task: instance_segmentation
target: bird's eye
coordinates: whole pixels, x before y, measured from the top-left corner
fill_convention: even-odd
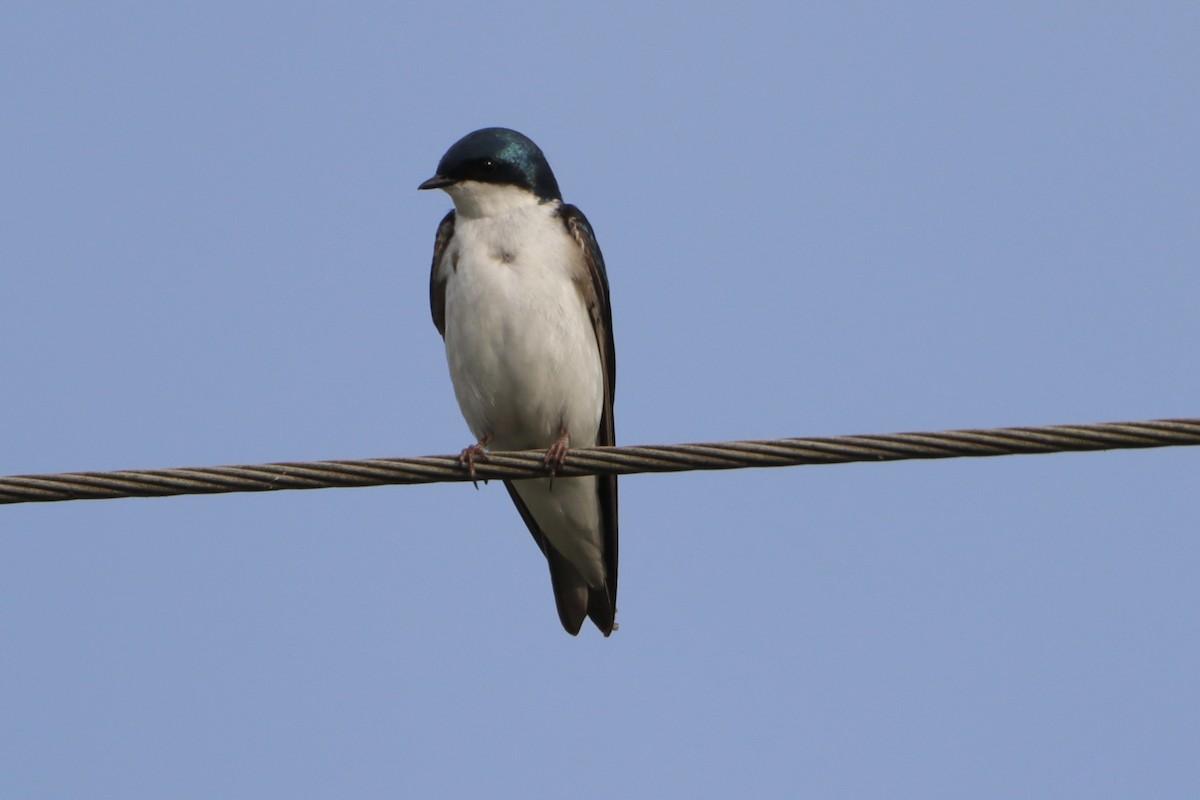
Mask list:
[[[466,171],[473,177],[478,180],[486,182],[491,182],[496,180],[501,171],[500,164],[493,158],[476,158],[466,166]]]

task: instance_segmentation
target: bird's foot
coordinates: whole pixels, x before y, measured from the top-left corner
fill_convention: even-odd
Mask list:
[[[544,463],[548,470],[551,478],[556,476],[558,468],[563,465],[569,449],[569,432],[564,428],[562,428],[559,437],[548,449],[544,458]]]
[[[475,488],[478,489],[475,465],[476,460],[487,461],[487,454],[486,447],[490,442],[492,438],[490,435],[486,435],[475,444],[467,447],[462,450],[458,457],[458,462],[462,467],[466,468]]]

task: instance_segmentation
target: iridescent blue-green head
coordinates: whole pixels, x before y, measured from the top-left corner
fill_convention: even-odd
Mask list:
[[[542,201],[561,200],[560,190],[552,171],[542,151],[532,140],[517,131],[493,126],[470,133],[452,145],[439,162],[436,175],[421,184],[418,189],[447,188],[466,181],[514,186],[529,190]]]

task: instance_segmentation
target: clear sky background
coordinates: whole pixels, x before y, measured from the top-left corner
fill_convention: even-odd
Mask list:
[[[573,4],[67,3],[10,3],[0,14],[0,474],[453,453],[472,441],[456,406],[426,296],[432,240],[449,198],[415,190],[451,143],[474,128],[501,124],[526,132],[546,151],[566,198],[589,215],[608,261],[618,357],[617,436],[633,444],[1200,416],[1200,157],[1200,4],[1100,3],[609,4],[602,10]],[[544,563],[501,486],[447,485],[0,507],[0,795],[13,798],[126,797],[1179,797],[1200,795],[1200,449],[1169,450],[639,476],[622,479],[620,631],[605,641],[590,626],[575,640],[559,628]]]

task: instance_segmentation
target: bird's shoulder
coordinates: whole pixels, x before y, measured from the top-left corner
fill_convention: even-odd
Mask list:
[[[453,209],[448,212],[439,225],[436,233],[434,251],[431,268],[430,283],[430,302],[433,321],[440,335],[445,336],[445,297],[447,277],[445,270],[441,268],[448,247],[453,237],[456,223],[456,214]]]

